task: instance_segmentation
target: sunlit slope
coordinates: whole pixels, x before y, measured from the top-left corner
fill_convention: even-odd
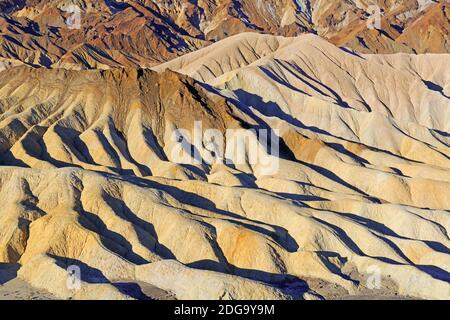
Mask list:
[[[309,36],[294,39],[244,34],[173,61],[155,71],[123,69],[102,71],[76,71],[15,68],[0,72],[0,263],[20,263],[18,277],[61,298],[141,298],[140,293],[117,284],[149,283],[181,299],[257,299],[328,298],[352,294],[395,294],[426,298],[449,298],[449,196],[450,185],[449,138],[449,77],[442,66],[450,59],[447,55],[357,56]],[[175,129],[193,130],[195,121],[201,121],[204,130],[213,128],[224,134],[228,129],[277,128],[282,141],[277,170],[267,176],[256,163],[211,164],[205,159],[201,163],[179,164],[172,151],[176,144],[172,134]],[[66,267],[79,264],[83,272],[81,292],[66,289]],[[369,291],[367,279],[375,271],[382,277],[381,288]],[[206,141],[190,141],[204,158]],[[247,160],[253,150],[245,150]]]

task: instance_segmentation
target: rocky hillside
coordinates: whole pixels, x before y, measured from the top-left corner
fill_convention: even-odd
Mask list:
[[[348,47],[364,53],[392,53],[396,52],[419,53],[443,53],[449,50],[449,26],[450,8],[447,1],[425,0],[380,0],[380,25],[373,29],[367,27],[373,11],[370,1],[336,0],[206,0],[191,1],[187,0],[123,0],[24,0],[20,1],[0,0],[0,58],[8,63],[25,63],[32,66],[61,67],[72,69],[102,69],[119,66],[134,67],[150,67],[236,34],[249,31],[284,36],[296,36],[305,32],[315,33],[342,47]]]
[[[76,71],[19,66],[0,73],[0,263],[17,268],[12,276],[36,290],[45,290],[55,298],[149,298],[142,289],[150,285],[179,299],[319,299],[361,294],[374,296],[387,295],[449,299],[449,278],[450,138],[450,74],[441,66],[450,65],[449,55],[363,55],[341,49],[312,34],[291,38],[245,33],[227,39],[154,68]],[[230,162],[221,154],[209,148],[231,129],[247,133],[241,160]],[[273,153],[256,130],[273,128],[280,138],[279,153]],[[79,266],[82,282],[77,290],[67,286],[67,268]],[[199,120],[202,124],[200,139],[189,138]],[[218,140],[206,134],[206,129],[216,129]],[[251,161],[257,153],[266,161]],[[274,162],[276,170],[265,170]]]

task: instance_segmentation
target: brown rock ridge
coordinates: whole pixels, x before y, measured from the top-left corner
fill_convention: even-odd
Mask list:
[[[381,29],[370,30],[367,25],[370,12],[370,2],[364,1],[294,0],[271,1],[254,0],[198,1],[194,4],[189,0],[166,1],[129,0],[122,1],[112,0],[95,1],[91,0],[73,1],[69,0],[25,0],[18,2],[0,1],[0,57],[12,63],[22,62],[32,66],[43,66],[49,68],[86,69],[106,69],[112,67],[150,67],[203,47],[230,36],[248,31],[285,36],[297,36],[306,32],[316,33],[337,45],[366,53],[394,53],[398,52],[435,53],[448,52],[449,18],[449,3],[445,1],[424,0],[380,1],[381,13]],[[74,16],[68,11],[76,5],[80,13],[80,28],[72,28],[69,23]]]

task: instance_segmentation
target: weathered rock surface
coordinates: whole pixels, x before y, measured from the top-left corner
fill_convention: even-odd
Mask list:
[[[361,293],[377,295],[381,291],[422,298],[449,299],[450,162],[449,135],[450,77],[443,65],[449,65],[449,55],[359,55],[340,49],[313,35],[289,38],[244,33],[158,67],[157,71],[134,69],[79,71],[34,69],[22,66],[0,72],[0,263],[19,264],[18,278],[59,298],[84,298],[117,299],[143,298],[136,284],[144,282],[173,294],[178,299],[218,298],[281,299],[336,297]],[[213,128],[223,135],[227,129],[277,128],[282,142],[277,171],[265,175],[263,164],[247,161],[254,150],[244,149],[246,161],[232,165],[221,163],[209,164],[206,139],[188,141],[204,160],[200,163],[180,164],[173,151],[179,141],[172,136],[174,129],[194,130],[194,122],[201,121],[204,130]],[[78,266],[81,272],[81,290],[67,289],[67,267]],[[380,275],[380,289],[368,290],[373,274]]]
[[[83,69],[103,69],[119,67],[150,67],[206,46],[230,36],[245,32],[255,32],[285,36],[297,36],[306,32],[315,33],[341,47],[348,47],[364,53],[444,53],[449,52],[450,8],[448,0],[402,0],[380,1],[380,25],[375,28],[369,28],[373,10],[371,1],[337,0],[203,0],[199,1],[179,0],[174,1],[158,0],[100,0],[26,0],[18,1],[2,0],[0,4],[0,58],[10,64],[24,63],[29,65],[50,68]]]

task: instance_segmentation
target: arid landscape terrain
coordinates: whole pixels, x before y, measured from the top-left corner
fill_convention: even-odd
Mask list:
[[[450,5],[448,1],[416,0],[355,1],[351,0],[116,0],[0,0],[0,299],[284,299],[450,299]]]

